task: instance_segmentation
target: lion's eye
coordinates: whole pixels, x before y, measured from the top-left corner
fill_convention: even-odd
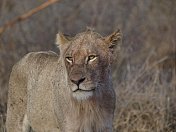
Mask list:
[[[72,64],[73,62],[73,58],[71,57],[66,57],[66,61]]]
[[[88,57],[88,61],[93,61],[98,57],[95,55],[89,55]]]

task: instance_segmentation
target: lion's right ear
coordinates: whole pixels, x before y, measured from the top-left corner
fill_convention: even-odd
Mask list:
[[[56,37],[56,43],[57,47],[61,46],[67,43],[71,40],[71,39],[72,38],[67,35],[60,33],[58,33]]]

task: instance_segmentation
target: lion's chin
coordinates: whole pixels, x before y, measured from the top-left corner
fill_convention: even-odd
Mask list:
[[[94,90],[86,91],[82,90],[78,90],[74,92],[73,93],[73,98],[78,99],[76,100],[80,101],[86,100],[90,98],[94,95]]]

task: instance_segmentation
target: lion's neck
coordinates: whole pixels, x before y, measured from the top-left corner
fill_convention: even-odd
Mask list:
[[[66,127],[66,131],[73,132],[110,132],[112,131],[112,119],[113,115],[112,115],[107,111],[99,104],[96,103],[98,102],[91,100],[93,101],[77,102],[72,101],[72,108],[68,111],[68,115],[66,118],[67,125]]]

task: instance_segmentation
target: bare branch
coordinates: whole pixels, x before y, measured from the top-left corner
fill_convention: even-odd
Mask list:
[[[23,21],[27,19],[38,12],[51,5],[55,3],[61,1],[59,0],[49,0],[39,6],[29,11],[22,15],[17,17],[12,20],[8,21],[2,26],[0,28],[0,35],[6,30],[11,27],[13,26],[18,22],[19,22]]]

